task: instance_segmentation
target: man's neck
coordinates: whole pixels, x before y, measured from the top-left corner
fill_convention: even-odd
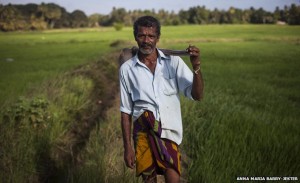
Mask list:
[[[138,53],[138,57],[141,62],[145,63],[145,64],[150,62],[151,63],[157,62],[156,61],[158,57],[158,54],[156,49],[150,54],[143,54],[143,53],[139,51]]]

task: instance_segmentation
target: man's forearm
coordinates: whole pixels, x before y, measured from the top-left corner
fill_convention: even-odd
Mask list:
[[[131,121],[131,115],[127,114],[122,112],[121,115],[121,123],[123,138],[123,143],[125,150],[130,147],[131,149],[131,126],[132,122]]]
[[[131,115],[127,114],[122,112],[121,115],[121,123],[123,136],[124,150],[124,159],[127,167],[133,169],[135,165],[135,156],[131,143],[131,129],[132,119]]]
[[[200,65],[199,68],[195,68],[194,71],[193,76],[194,74],[193,79],[192,92],[192,96],[194,100],[199,100],[199,101],[203,98],[204,84],[202,74],[200,69]]]
[[[193,71],[193,81],[191,94],[194,100],[198,100],[199,102],[203,97],[203,91],[204,85],[201,71],[200,64],[201,66],[200,57],[200,51],[197,47],[193,46],[190,45],[187,49],[187,53],[188,52],[190,56],[190,60],[192,65]]]

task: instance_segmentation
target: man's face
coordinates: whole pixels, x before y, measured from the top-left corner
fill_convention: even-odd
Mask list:
[[[139,26],[138,28],[138,32],[135,38],[136,41],[139,47],[139,50],[144,54],[151,54],[154,50],[155,52],[156,45],[159,40],[159,37],[156,32],[156,27],[145,27]]]

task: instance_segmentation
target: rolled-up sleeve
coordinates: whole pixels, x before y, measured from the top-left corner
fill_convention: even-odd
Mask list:
[[[177,71],[177,75],[178,87],[181,92],[188,98],[193,100],[191,93],[192,89],[193,78],[193,74],[189,67],[188,67],[180,57],[177,57],[179,61],[178,62]]]
[[[128,114],[132,115],[133,108],[133,104],[132,103],[130,91],[128,86],[128,82],[126,82],[126,73],[124,73],[124,70],[122,66],[119,71],[119,75],[120,91],[120,111]]]

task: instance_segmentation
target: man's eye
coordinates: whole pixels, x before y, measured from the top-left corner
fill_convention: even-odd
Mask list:
[[[147,37],[150,39],[155,39],[156,36],[152,35],[138,35],[137,37],[140,39],[145,39]]]

